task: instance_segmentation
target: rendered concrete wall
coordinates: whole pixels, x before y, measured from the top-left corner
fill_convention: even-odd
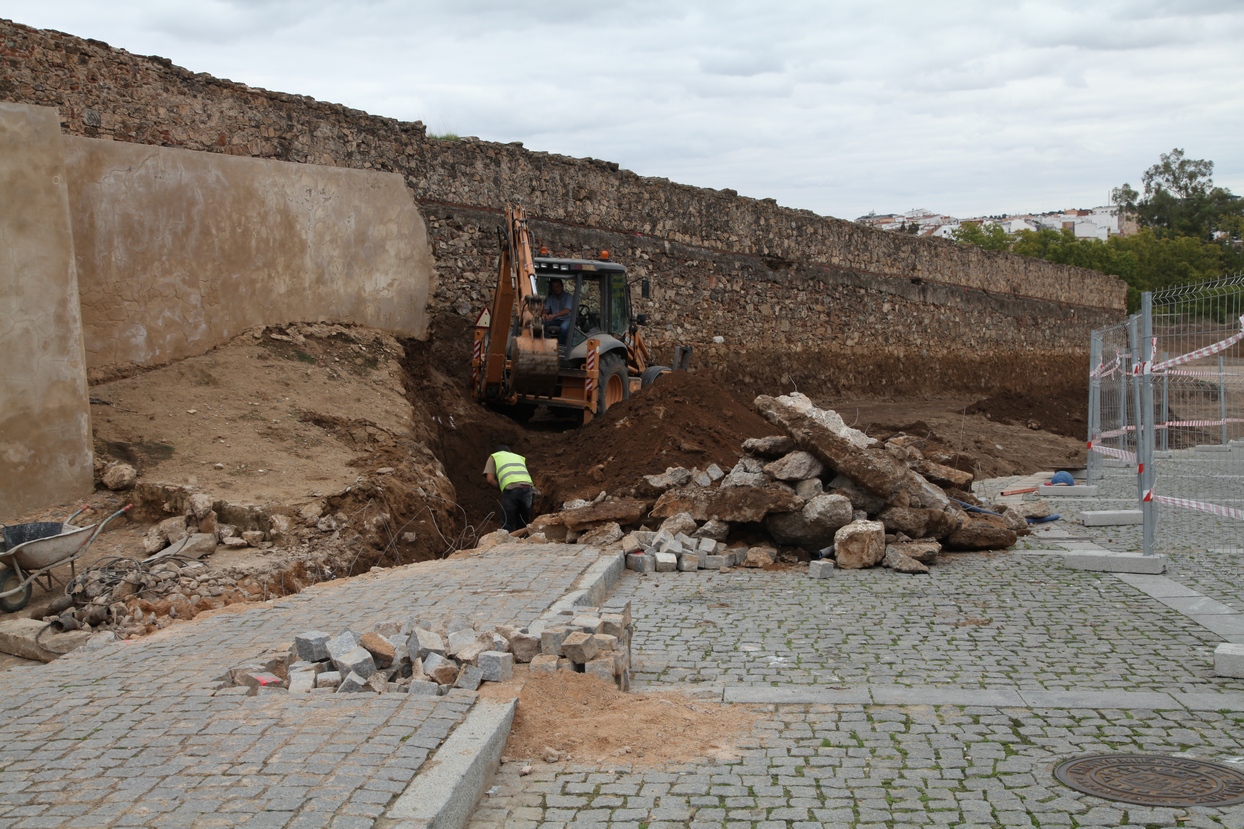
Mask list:
[[[424,223],[401,175],[290,163],[67,136],[64,145],[88,366],[159,365],[201,353],[253,326],[293,321],[334,320],[352,322],[407,336],[425,337],[427,297],[433,270]]]
[[[59,118],[55,109],[0,103],[0,367],[0,521],[9,521],[34,508],[70,501],[89,492],[92,485],[91,436],[81,322]]]

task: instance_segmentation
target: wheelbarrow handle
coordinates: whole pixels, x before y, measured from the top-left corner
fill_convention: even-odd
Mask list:
[[[108,516],[104,521],[99,524],[81,549],[79,555],[92,545],[94,541],[107,525],[114,519],[121,515],[128,513],[132,508],[134,504],[130,503]]]
[[[66,525],[72,525],[74,520],[80,515],[92,509],[92,508],[89,504],[85,504],[67,519],[62,523]]]

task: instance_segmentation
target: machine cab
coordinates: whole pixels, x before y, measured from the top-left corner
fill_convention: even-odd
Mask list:
[[[546,336],[559,336],[563,359],[575,360],[582,359],[583,345],[590,336],[599,339],[610,337],[621,341],[631,326],[630,299],[625,269],[622,265],[603,260],[599,261],[540,257],[534,259],[537,293],[544,298],[544,308],[569,307],[569,320],[566,324],[552,323],[546,325]],[[562,284],[562,298],[558,297],[553,283],[559,279]]]

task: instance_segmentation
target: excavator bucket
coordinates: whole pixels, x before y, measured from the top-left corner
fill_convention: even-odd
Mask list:
[[[511,391],[518,394],[545,397],[551,397],[557,392],[559,364],[558,342],[556,338],[537,337],[529,330],[521,333],[513,340],[511,355]]]

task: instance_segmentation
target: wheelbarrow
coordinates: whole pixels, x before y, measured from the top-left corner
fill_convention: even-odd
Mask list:
[[[32,584],[41,578],[48,591],[53,590],[53,582],[64,584],[52,572],[53,568],[66,564],[70,565],[71,575],[76,575],[75,561],[84,555],[109,522],[130,510],[133,504],[128,504],[97,525],[77,526],[71,522],[90,507],[83,507],[64,522],[34,522],[3,527],[3,541],[0,545],[0,610],[7,612],[18,612],[26,606],[32,595]]]

